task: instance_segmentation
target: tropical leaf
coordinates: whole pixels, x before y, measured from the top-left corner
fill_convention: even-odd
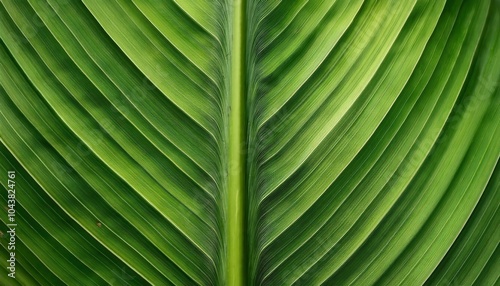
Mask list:
[[[14,205],[6,190],[2,198],[5,211],[1,216],[2,266],[0,285],[377,285],[495,285],[499,284],[500,200],[500,2],[495,0],[352,0],[240,1],[78,0],[2,0],[0,7],[0,167],[5,190],[16,189]],[[15,280],[9,267],[11,253],[15,253]]]

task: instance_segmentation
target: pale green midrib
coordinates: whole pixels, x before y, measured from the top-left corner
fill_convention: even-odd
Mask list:
[[[236,286],[245,285],[246,276],[244,231],[245,229],[245,159],[244,152],[246,137],[246,131],[244,106],[245,100],[245,48],[246,44],[245,29],[245,0],[233,0],[229,3],[231,10],[231,29],[230,38],[231,48],[230,67],[231,71],[230,80],[229,139],[229,159],[228,182],[228,238],[227,269],[227,278],[226,285]]]

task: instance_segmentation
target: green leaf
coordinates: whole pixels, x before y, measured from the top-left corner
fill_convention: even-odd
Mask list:
[[[497,285],[499,280],[500,126],[500,2],[496,0],[465,1],[461,0],[303,0],[289,1],[223,0],[205,1],[113,0],[2,0],[0,7],[0,175],[4,188],[0,229],[1,285],[23,285]],[[15,280],[9,276],[11,253],[15,253]],[[9,171],[15,171],[15,178],[9,181]],[[15,205],[9,196],[15,188]]]

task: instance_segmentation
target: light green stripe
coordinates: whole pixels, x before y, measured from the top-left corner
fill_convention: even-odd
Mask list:
[[[244,182],[245,166],[244,158],[245,138],[244,88],[245,68],[245,4],[244,0],[234,0],[232,3],[232,32],[231,49],[232,53],[231,62],[231,85],[229,125],[229,181],[228,196],[229,200],[228,211],[228,234],[227,285],[236,286],[245,284],[244,244],[245,214],[245,186]]]

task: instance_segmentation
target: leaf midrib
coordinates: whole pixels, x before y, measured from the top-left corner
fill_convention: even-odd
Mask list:
[[[231,12],[229,40],[231,49],[230,64],[230,90],[228,111],[229,113],[229,152],[228,157],[229,161],[228,178],[228,211],[227,215],[228,222],[227,281],[227,285],[244,285],[246,268],[244,263],[245,243],[244,239],[245,229],[245,166],[246,130],[245,126],[246,118],[244,110],[245,96],[245,77],[246,63],[245,59],[246,51],[245,0],[233,0],[230,4],[229,8]]]

